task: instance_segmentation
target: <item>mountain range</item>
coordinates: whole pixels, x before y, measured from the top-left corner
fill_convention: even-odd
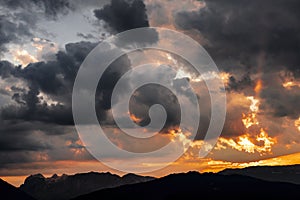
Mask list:
[[[25,192],[35,198],[39,200],[66,200],[75,197],[79,195],[86,194],[98,190],[105,188],[110,188],[130,184],[138,183],[152,180],[155,178],[151,177],[140,176],[133,174],[128,174],[121,177],[117,175],[109,173],[110,172],[104,173],[90,172],[88,173],[84,173],[72,175],[65,175],[59,176],[55,174],[52,177],[46,178],[41,174],[32,175],[26,178],[24,184],[20,185],[20,190]]]
[[[136,200],[140,199],[145,200],[193,199],[214,199],[218,198],[227,199],[260,199],[264,198],[268,199],[272,198],[281,199],[300,199],[300,185],[288,183],[266,181],[250,177],[239,175],[226,175],[209,173],[201,174],[197,172],[190,172],[188,173],[174,174],[155,180],[138,184],[126,185],[114,188],[105,189],[88,194],[80,196],[72,200],[120,199],[127,199]]]
[[[156,178],[145,176],[140,176],[133,174],[128,174],[121,177],[117,175],[109,173],[101,173],[93,172],[71,175],[63,175],[59,176],[55,174],[51,177],[47,178],[40,174],[32,175],[26,178],[23,184],[18,189],[0,179],[0,196],[7,199],[44,200],[65,200],[69,199],[80,200],[107,199],[129,198],[132,199],[177,199],[181,198],[188,199],[194,199],[200,197],[223,198],[229,198],[234,199],[272,197],[277,198],[296,199],[300,199],[300,165],[293,165],[291,166],[271,166],[250,167],[242,169],[227,169],[217,173],[204,173],[194,172],[173,174],[160,178]]]
[[[0,180],[0,195],[1,199],[10,199],[15,200],[19,199],[26,200],[34,200],[34,198],[33,198],[24,192],[23,192],[17,188],[16,188],[8,183],[1,179]]]
[[[225,175],[230,175],[235,174],[248,176],[264,180],[271,181],[284,182],[288,182],[296,184],[300,184],[300,165],[292,165],[288,166],[261,166],[249,167],[241,169],[226,169],[218,173]]]

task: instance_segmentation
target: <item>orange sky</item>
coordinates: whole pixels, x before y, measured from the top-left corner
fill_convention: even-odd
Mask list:
[[[191,171],[208,172],[218,172],[224,169],[229,168],[242,168],[250,166],[262,166],[269,165],[267,166],[286,165],[292,165],[300,163],[300,153],[295,153],[293,154],[280,156],[272,158],[249,162],[241,163],[216,160],[208,159],[210,158],[205,159],[185,160],[184,156],[169,166],[160,170],[151,173],[141,174],[144,175],[148,175],[152,176],[159,177],[167,175],[171,173],[175,173]],[[27,174],[31,174],[42,173],[46,177],[50,177],[55,173],[59,175],[65,174],[69,174],[84,173],[92,171],[99,172],[105,172],[109,171],[112,173],[120,175],[124,175],[126,173],[113,170],[103,165],[97,161],[87,161],[83,162],[75,161],[56,161],[58,162],[42,163],[35,163],[36,165],[45,166],[53,166],[52,169],[47,168],[41,169],[34,169],[28,170]],[[21,185],[24,181],[27,175],[20,175],[18,176],[1,176],[2,179],[17,187]],[[14,172],[18,174],[18,170]],[[22,174],[25,172],[21,170]]]

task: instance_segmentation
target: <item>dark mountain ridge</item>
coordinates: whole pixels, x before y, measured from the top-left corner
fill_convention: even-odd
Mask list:
[[[1,199],[5,199],[3,198],[15,200],[19,199],[26,200],[34,200],[34,198],[33,198],[24,192],[13,186],[1,179],[0,180],[0,195]]]
[[[226,169],[218,173],[225,175],[234,175],[232,174],[243,175],[248,176],[264,180],[270,181],[283,182],[287,182],[296,184],[300,184],[300,165],[291,165],[287,166],[259,166],[249,167],[241,169]]]
[[[226,169],[216,174],[212,173],[204,173],[194,172],[173,174],[157,179],[150,177],[145,177],[132,174],[128,174],[121,177],[117,175],[109,173],[100,173],[94,172],[71,175],[63,175],[59,176],[55,174],[52,177],[46,178],[41,174],[32,175],[26,178],[24,184],[20,186],[21,190],[39,200],[65,200],[73,198],[80,200],[105,198],[110,195],[112,199],[117,198],[146,199],[165,199],[194,198],[200,195],[207,197],[221,197],[232,198],[244,196],[246,199],[250,198],[273,197],[288,198],[295,197],[296,199],[300,198],[300,165],[292,165],[290,166],[267,166],[251,167],[240,169]]]
[[[271,182],[240,175],[226,175],[209,173],[201,174],[197,172],[190,172],[183,174],[174,174],[158,179],[147,182],[136,184],[120,186],[121,187],[105,189],[77,197],[73,200],[85,200],[108,199],[127,199],[156,200],[179,199],[221,198],[230,199],[273,198],[279,199],[283,198],[288,199],[300,199],[300,185],[278,182]]]
[[[72,175],[65,175],[59,176],[55,174],[52,177],[46,178],[41,174],[32,175],[26,178],[25,182],[20,187],[21,190],[40,200],[66,200],[75,197],[79,195],[86,194],[98,190],[105,188],[117,187],[118,186],[148,181],[155,179],[152,177],[148,177],[140,176],[133,174],[128,174],[121,177],[117,175],[109,173],[110,172],[104,173],[90,172],[88,173],[84,173]]]

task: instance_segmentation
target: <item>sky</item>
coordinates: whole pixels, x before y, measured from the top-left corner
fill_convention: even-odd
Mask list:
[[[226,117],[223,129],[212,151],[204,158],[198,158],[199,149],[205,144],[204,137],[210,121],[211,107],[204,79],[193,71],[189,63],[182,58],[167,52],[151,49],[133,52],[118,59],[110,65],[101,78],[95,97],[98,120],[112,142],[121,148],[138,153],[140,148],[149,149],[163,145],[167,142],[189,146],[185,153],[177,160],[165,168],[145,174],[159,177],[170,173],[190,171],[216,172],[226,168],[236,168],[261,165],[277,165],[300,164],[300,36],[299,12],[300,4],[298,0],[285,1],[281,0],[227,0],[170,0],[166,1],[152,0],[0,0],[0,177],[17,186],[23,182],[25,177],[31,174],[42,173],[47,176],[54,174],[70,174],[94,171],[109,171],[120,175],[127,173],[112,169],[95,159],[85,147],[75,128],[72,113],[72,92],[75,79],[80,66],[91,50],[104,40],[121,32],[140,27],[155,27],[166,28],[186,34],[203,46],[214,61],[219,70],[218,75],[224,82],[226,98]],[[134,93],[130,103],[130,117],[136,123],[143,126],[149,123],[148,109],[154,104],[162,104],[165,108],[168,117],[159,137],[151,143],[140,144],[124,139],[113,118],[111,98],[114,87],[120,78],[133,67],[144,63],[156,63],[173,67],[178,72],[171,75],[171,79],[180,96],[188,100],[190,96],[190,87],[186,86],[187,81],[198,95],[201,117],[195,140],[190,139],[188,131],[179,129],[180,118],[179,105],[173,93],[162,87],[150,85],[140,88]],[[148,168],[159,165],[169,154],[149,158],[150,162],[124,167],[133,168]],[[149,70],[140,76],[148,76],[159,79],[168,79],[164,71]],[[113,161],[118,165],[123,165],[126,159],[140,159],[138,158],[121,158],[107,151],[105,159]],[[146,43],[162,43],[169,41],[158,33],[154,33],[155,37],[146,38]],[[182,43],[182,49],[188,52],[194,52]],[[131,86],[127,83],[124,88]],[[193,112],[187,108],[186,112]]]

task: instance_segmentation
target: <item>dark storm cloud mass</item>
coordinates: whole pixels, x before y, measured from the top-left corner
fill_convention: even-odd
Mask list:
[[[98,43],[80,42],[78,43],[71,43],[66,45],[66,51],[59,51],[56,55],[56,60],[54,61],[31,63],[26,68],[16,67],[6,61],[0,61],[0,76],[4,79],[12,76],[24,81],[27,85],[29,89],[19,88],[13,85],[9,89],[14,93],[11,97],[16,104],[12,104],[2,107],[1,112],[1,116],[2,120],[14,120],[35,121],[63,125],[73,125],[72,108],[72,103],[71,98],[74,81],[78,70],[81,64],[87,55]],[[107,123],[106,113],[111,107],[111,97],[114,86],[122,75],[130,69],[130,62],[125,55],[111,64],[106,70],[100,80],[98,89],[96,95],[96,107],[98,116],[100,121]],[[57,103],[47,103],[47,98]]]
[[[33,151],[45,149],[49,148],[48,144],[37,143],[32,137],[27,137],[30,136],[30,132],[38,128],[39,126],[39,128],[43,127],[42,124],[37,123],[36,122],[35,127],[32,127],[33,124],[29,122],[23,122],[19,123],[11,122],[3,122],[2,120],[0,130],[2,134],[1,133],[0,144],[0,151],[4,151],[8,152],[13,151],[18,151],[22,150]]]
[[[147,125],[150,123],[149,110],[150,107],[155,104],[159,104],[163,106],[166,111],[167,115],[167,119],[162,131],[166,131],[171,127],[177,127],[180,123],[180,119],[181,115],[180,110],[180,106],[177,97],[168,89],[159,85],[151,84],[140,87],[136,92],[135,92],[131,98],[130,105],[130,112],[137,117],[143,120],[138,124],[142,125]]]
[[[253,80],[251,80],[250,75],[249,73],[245,74],[239,79],[238,79],[234,76],[233,75],[229,77],[229,81],[228,85],[226,89],[229,91],[233,90],[236,91],[242,91],[247,95],[253,95],[253,91],[252,93],[247,91],[250,88],[248,87],[253,88],[255,84]]]
[[[264,84],[261,97],[265,100],[260,106],[264,109],[268,108],[267,113],[271,113],[276,116],[287,116],[294,118],[300,115],[299,109],[292,109],[298,107],[300,97],[295,92],[289,91],[282,87],[282,80],[278,79],[278,75],[280,71],[290,71],[293,75],[294,79],[299,79],[300,73],[300,25],[299,21],[300,17],[300,1],[294,0],[287,1],[277,0],[267,0],[263,1],[257,0],[230,0],[226,1],[218,0],[206,0],[206,7],[198,11],[188,12],[181,12],[176,17],[176,22],[179,27],[190,30],[197,29],[209,41],[204,45],[220,69],[230,72],[232,75],[229,81],[228,89],[242,92],[249,96],[249,90],[253,89],[256,80],[252,80],[253,76],[261,73],[265,74],[261,78]]]
[[[1,156],[0,163],[0,168],[5,167],[6,163],[32,162],[41,159],[40,153],[47,155],[47,159],[74,159],[72,152],[76,147],[78,138],[74,130],[68,130],[73,126],[72,105],[72,91],[75,78],[78,70],[81,64],[87,55],[97,44],[89,42],[79,42],[67,44],[64,51],[59,51],[56,55],[56,60],[52,61],[32,63],[25,67],[16,66],[6,61],[0,61],[0,75],[3,81],[9,81],[12,77],[22,81],[22,85],[16,86],[13,81],[10,86],[9,91],[4,90],[7,95],[11,95],[12,102],[1,107],[0,130],[0,142],[1,146],[0,151]],[[96,107],[98,116],[100,121],[106,124],[113,123],[107,120],[106,113],[111,107],[110,102],[110,98],[113,86],[121,75],[120,74],[124,73],[130,68],[130,62],[125,55],[111,65],[105,72],[105,77],[100,80],[102,88],[98,88],[96,98],[97,105]],[[47,140],[51,138],[56,136],[60,136],[55,143]],[[86,152],[82,158],[92,159]],[[48,103],[49,99],[57,103]],[[66,141],[68,141],[68,145],[66,147]]]
[[[101,9],[94,10],[94,14],[98,19],[103,20],[113,29],[113,32],[121,32],[132,29],[137,28],[144,27],[148,27],[149,23],[147,17],[145,5],[143,1],[141,0],[113,0],[110,2],[112,3],[105,6]]]
[[[272,113],[274,116],[279,117],[283,117],[288,116],[292,118],[292,119],[296,119],[299,118],[300,112],[300,88],[298,87],[292,87],[288,89],[283,87],[280,83],[281,83],[280,77],[278,76],[274,73],[267,73],[269,74],[264,74],[264,80],[268,80],[268,82],[265,81],[265,89],[262,90],[261,95],[261,96],[264,100],[263,109],[264,109]]]
[[[250,1],[244,0],[231,0],[227,1],[217,0],[206,0],[206,7],[194,12],[182,12],[177,15],[176,21],[179,26],[185,29],[197,29],[208,39],[210,44],[206,46],[209,52],[212,56],[219,64],[219,66],[229,70],[228,67],[234,68],[238,65],[245,65],[250,67],[257,65],[256,60],[258,55],[263,51],[266,55],[266,59],[273,68],[285,66],[299,74],[299,67],[300,59],[299,55],[300,43],[300,26],[299,22],[300,14],[298,10],[300,6],[300,2],[296,0],[287,1],[277,0],[267,0],[263,1],[255,0]],[[223,66],[230,61],[234,61],[228,66]]]
[[[0,131],[1,131],[0,144],[1,144],[0,151],[0,174],[3,175],[10,169],[12,164],[18,165],[27,163],[29,166],[37,167],[38,164],[33,164],[36,162],[64,160],[75,160],[82,159],[87,160],[92,158],[86,151],[81,157],[76,157],[73,152],[74,150],[83,148],[77,142],[79,139],[73,127],[59,126],[53,126],[52,124],[39,122],[10,121],[2,121]],[[19,166],[19,170],[23,168]]]
[[[2,109],[2,119],[11,120],[15,119],[22,120],[34,121],[34,120],[60,124],[72,124],[70,103],[70,99],[72,88],[72,84],[79,66],[79,61],[81,59],[81,53],[86,55],[89,51],[85,52],[88,47],[90,51],[93,46],[96,46],[89,43],[82,43],[78,44],[86,47],[85,48],[77,48],[76,44],[70,44],[66,46],[66,52],[59,52],[57,55],[57,60],[55,61],[32,63],[25,68],[15,67],[11,66],[10,75],[23,80],[28,84],[28,90],[17,91],[13,94],[12,98],[19,106],[9,105],[3,108]],[[49,96],[60,103],[56,104],[48,105],[41,100],[43,100],[39,95],[41,92]],[[77,50],[72,50],[72,45]]]
[[[65,129],[73,124],[72,110],[71,105],[71,97],[74,80],[80,65],[87,55],[98,43],[79,42],[67,44],[64,51],[60,51],[56,54],[56,58],[51,61],[32,63],[25,67],[15,66],[6,61],[0,61],[0,75],[2,79],[7,80],[11,77],[15,77],[25,83],[24,88],[12,84],[10,90],[11,98],[14,103],[1,107],[1,118],[2,128],[1,132],[0,143],[6,143],[1,151],[15,152],[10,157],[12,162],[35,161],[35,158],[23,158],[22,152],[29,152],[47,151],[56,145],[43,144],[43,138],[41,141],[33,140],[34,136],[32,133],[41,131],[36,135],[45,134],[55,134],[53,135],[65,134]],[[14,22],[10,18],[7,23],[11,23],[11,29],[12,35],[7,35],[8,38],[3,40],[1,46],[5,51],[6,44],[16,43],[23,38],[25,32],[30,37],[35,29],[37,17],[34,17],[35,12],[30,15],[30,8],[24,9],[33,2],[39,10],[46,13],[45,17],[52,19],[56,18],[58,14],[66,12],[69,8],[68,4],[61,3],[61,1],[50,3],[53,1],[31,1],[22,1],[6,2],[3,4],[6,8],[20,10],[20,12],[11,14],[13,19],[16,15],[20,21],[23,15],[24,22],[20,23]],[[110,65],[100,80],[101,89],[98,88],[96,96],[96,108],[99,121],[104,124],[112,125],[115,122],[109,120],[106,116],[111,107],[111,94],[115,84],[118,80],[130,67],[130,62],[125,55]],[[124,2],[127,5],[125,13],[130,14],[135,13],[130,19],[122,18],[123,21],[113,25],[117,30],[147,26],[148,24],[144,3],[140,1]],[[17,29],[20,24],[26,24],[23,35],[18,33]],[[22,130],[19,131],[10,129],[14,124],[19,127],[23,124],[30,124],[30,126],[22,126]],[[155,38],[149,42],[157,42],[157,33]],[[79,35],[85,38],[93,36],[90,35]],[[57,103],[48,104],[49,99]],[[131,25],[130,20],[135,20],[133,27]],[[0,31],[8,31],[8,29],[0,29]],[[61,131],[57,131],[55,127],[59,127]],[[7,163],[3,159],[1,165]],[[106,15],[108,10],[104,10],[104,15]],[[69,145],[69,148],[74,148],[74,145]],[[115,5],[122,2],[115,1]],[[51,132],[49,126],[55,130]],[[123,28],[116,28],[120,26]]]
[[[0,64],[0,74],[1,78],[4,78],[2,79],[9,77],[11,74],[13,70],[13,66],[14,67],[10,62],[6,61],[1,61]]]

